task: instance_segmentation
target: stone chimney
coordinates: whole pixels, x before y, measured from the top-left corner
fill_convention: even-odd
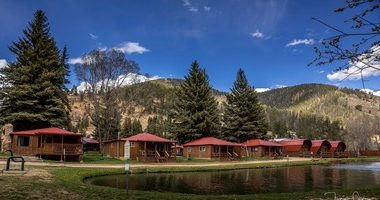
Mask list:
[[[0,131],[1,135],[1,152],[12,149],[11,148],[11,140],[10,133],[14,132],[13,131],[13,125],[11,124],[6,124],[4,125],[3,125]]]

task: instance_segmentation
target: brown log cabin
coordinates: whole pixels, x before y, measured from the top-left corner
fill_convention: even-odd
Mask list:
[[[331,147],[329,152],[331,156],[336,157],[345,157],[349,155],[345,153],[346,148],[346,144],[344,142],[340,141],[330,141]]]
[[[53,128],[48,128],[29,130],[14,132],[10,133],[12,143],[11,148],[14,154],[18,155],[27,156],[37,156],[44,159],[62,160],[79,161],[83,153],[81,140],[83,136],[63,129],[52,127]]]
[[[329,153],[331,146],[330,142],[326,140],[312,140],[312,144],[311,151],[313,156],[327,157]]]
[[[283,145],[275,142],[267,141],[259,139],[253,139],[247,141],[241,144],[244,146],[245,153],[244,151],[241,155],[245,155],[249,157],[277,157],[282,155],[282,153]]]
[[[312,144],[313,143],[309,140],[305,139],[294,139],[290,140],[286,139],[288,140],[275,141],[283,145],[283,155],[286,156],[296,156],[303,157],[310,156],[310,152]]]
[[[187,158],[199,158],[203,159],[224,160],[232,160],[239,159],[241,155],[241,149],[242,145],[240,144],[230,142],[212,137],[204,137],[199,139],[192,141],[183,145],[184,146],[183,153]]]
[[[175,152],[171,148],[175,141],[167,139],[148,133],[140,133],[126,138],[122,138],[119,140],[113,140],[104,142],[104,154],[108,156],[113,157],[120,159],[131,160],[136,160],[146,162],[175,162],[176,160]]]

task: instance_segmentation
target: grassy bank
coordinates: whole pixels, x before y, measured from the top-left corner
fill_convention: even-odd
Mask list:
[[[301,193],[260,194],[242,195],[195,195],[165,192],[129,191],[128,196],[125,190],[91,185],[84,183],[83,180],[90,177],[113,174],[119,174],[123,173],[123,169],[104,169],[72,168],[61,167],[57,168],[47,167],[28,167],[29,175],[25,176],[0,176],[0,199],[68,199],[72,200],[81,199],[169,199],[173,200],[178,199],[269,199],[300,199],[323,198],[324,191]],[[350,162],[379,161],[380,158],[356,158],[354,159],[340,159],[342,160],[331,159],[315,161],[303,161],[288,163],[258,163],[254,164],[230,166],[231,165],[224,166],[190,167],[160,167],[132,169],[132,173],[146,173],[196,171],[223,170],[250,168],[260,168],[318,164],[328,164],[334,162]],[[356,189],[362,196],[369,197],[380,197],[380,186]],[[353,190],[340,190],[336,191],[339,196],[352,194]]]

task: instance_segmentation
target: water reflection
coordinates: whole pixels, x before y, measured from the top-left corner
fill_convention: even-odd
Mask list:
[[[277,192],[299,192],[319,190],[329,190],[345,188],[354,188],[363,187],[371,185],[380,184],[380,163],[374,163],[370,164],[366,164],[323,166],[306,166],[264,169],[252,169],[212,172],[173,173],[155,174],[139,174],[129,175],[129,189],[136,190],[143,190],[166,191],[185,193],[202,194],[241,194]],[[115,175],[94,178],[89,180],[91,184],[121,188],[126,188],[126,175]]]

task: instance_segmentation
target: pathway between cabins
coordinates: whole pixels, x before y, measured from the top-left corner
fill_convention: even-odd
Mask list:
[[[217,166],[246,165],[250,164],[267,163],[278,163],[289,162],[306,161],[310,161],[310,158],[287,158],[289,159],[275,160],[270,160],[248,161],[238,161],[226,162],[204,163],[153,163],[145,164],[147,163],[139,164],[130,164],[131,169],[143,168],[166,167],[200,167]],[[26,162],[25,165],[28,166],[42,166],[63,167],[86,168],[123,168],[126,166],[123,164],[98,164],[76,163],[57,163],[37,162]],[[7,163],[4,161],[0,161],[0,165],[4,165]]]

